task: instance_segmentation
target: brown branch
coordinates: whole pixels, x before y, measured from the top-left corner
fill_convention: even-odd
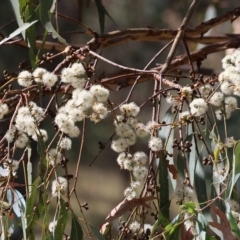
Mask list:
[[[101,35],[96,38],[91,39],[88,43],[91,50],[96,50],[102,47],[107,47],[114,46],[122,44],[127,41],[143,41],[152,42],[152,41],[156,42],[166,40],[171,40],[175,38],[179,30],[158,29],[150,28],[140,28],[134,29],[129,29],[110,32],[106,34]],[[203,37],[202,35],[208,31],[212,28],[222,23],[230,20],[234,20],[236,17],[240,16],[240,8],[235,8],[234,10],[230,11],[223,15],[219,17],[213,18],[207,21],[200,24],[193,29],[186,29],[185,34],[186,32],[186,41],[192,41],[201,43],[205,44],[214,43],[221,41],[226,40],[226,36],[215,36]]]
[[[200,62],[207,58],[208,55],[212,53],[223,51],[230,48],[236,48],[240,47],[240,36],[234,38],[232,38],[228,41],[220,43],[213,44],[202,48],[191,53],[190,57],[192,62]],[[134,83],[136,75],[139,75],[136,73],[127,73],[129,74],[125,74],[111,77],[112,78],[105,78],[101,80],[101,83],[109,87],[118,87],[122,88],[130,86]],[[176,69],[185,64],[188,64],[189,58],[187,54],[183,54],[178,56],[173,59],[168,68],[166,72],[170,72]],[[138,82],[144,82],[154,78],[151,76],[153,75],[144,73],[143,74],[142,73]],[[156,70],[161,71],[163,65],[160,65],[150,70]]]

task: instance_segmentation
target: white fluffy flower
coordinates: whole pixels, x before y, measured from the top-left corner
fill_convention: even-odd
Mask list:
[[[151,150],[155,152],[160,151],[162,148],[162,140],[160,138],[156,137],[151,137],[149,141],[148,145]]]
[[[62,159],[62,155],[60,151],[57,151],[57,149],[53,148],[49,150],[47,154],[49,162],[50,165],[54,166],[58,164],[59,164]]]
[[[84,66],[80,63],[73,63],[71,67],[71,69],[75,74],[75,76],[80,77],[84,77],[86,73]]]
[[[148,157],[144,152],[140,151],[135,153],[134,154],[133,158],[134,164],[141,166],[145,165],[147,163],[148,159]]]
[[[194,99],[190,104],[189,106],[190,108],[191,114],[195,115],[196,116],[200,116],[206,113],[206,112],[208,108],[207,103],[203,100],[205,99],[199,98],[198,99]]]
[[[133,169],[133,175],[135,178],[135,180],[140,180],[140,181],[142,180],[147,176],[148,170],[145,166],[135,166]]]
[[[220,88],[223,93],[227,95],[231,95],[233,92],[233,88],[234,88],[233,84],[228,81],[224,81],[221,85]]]
[[[54,86],[58,79],[58,77],[54,74],[50,72],[47,72],[43,74],[42,77],[43,84],[47,87],[50,88],[53,86]]]
[[[32,136],[32,137],[34,141],[38,141],[38,137],[41,138],[45,143],[48,139],[48,136],[47,131],[43,129],[39,129],[39,131],[37,128],[35,132]]]
[[[74,90],[72,94],[72,98],[75,102],[75,106],[80,107],[81,107],[85,110],[87,110],[87,109],[92,107],[94,102],[93,96],[90,92],[86,90],[81,90],[80,92],[77,88],[76,90]]]
[[[4,103],[0,103],[0,118],[1,120],[4,116],[5,115],[7,114],[9,110],[8,105]]]
[[[12,125],[11,128],[8,129],[6,133],[5,137],[8,142],[12,142],[15,136],[16,130],[16,129],[15,125]]]
[[[181,95],[186,96],[184,97],[188,97],[191,96],[193,91],[191,87],[187,86],[186,86],[182,88],[181,91]]]
[[[155,121],[150,121],[146,124],[146,128],[149,130],[153,130],[159,127],[159,124]]]
[[[237,109],[237,99],[234,97],[229,97],[225,98],[225,106],[227,112],[228,109],[233,111]]]
[[[135,128],[136,133],[139,138],[143,138],[149,135],[150,133],[146,126],[144,124],[140,123],[138,123]]]
[[[120,105],[120,110],[122,114],[127,116],[129,117],[131,116],[136,117],[138,114],[140,110],[140,109],[134,102],[130,102],[132,103],[124,104],[121,106]]]
[[[22,148],[26,147],[29,141],[28,136],[24,133],[20,133],[22,134],[19,134],[15,141],[15,146],[18,148]]]
[[[71,68],[65,68],[62,70],[61,77],[61,81],[65,83],[69,83],[75,88],[81,90],[83,89],[86,81],[85,70],[82,64],[78,63],[74,63]]]
[[[70,138],[66,137],[64,137],[63,139],[62,137],[62,141],[61,139],[59,146],[60,144],[60,148],[68,150],[70,150],[72,146],[72,142]]]
[[[43,83],[43,78],[42,80],[43,74],[44,74],[48,71],[47,70],[43,68],[38,67],[38,68],[35,69],[33,73],[34,81],[38,83]]]
[[[234,64],[234,60],[232,55],[226,55],[222,60],[222,68],[225,69],[229,68],[229,66],[233,66]]]
[[[166,101],[168,104],[175,105],[178,103],[175,97],[169,94],[166,99]]]
[[[124,163],[129,160],[132,161],[132,155],[130,153],[122,152],[118,155],[117,162],[121,168],[122,169],[124,169]]]
[[[57,221],[52,221],[54,222],[50,222],[48,228],[51,233],[55,232],[55,231],[57,225]]]
[[[108,110],[107,109],[104,105],[103,103],[95,103],[93,106],[93,111],[97,113],[100,119],[104,119],[106,118],[108,114]]]
[[[205,96],[209,95],[212,90],[212,86],[209,84],[208,84],[201,86],[199,89],[200,93]]]
[[[132,222],[129,226],[129,228],[133,233],[137,233],[140,229],[140,223],[136,221]]]
[[[130,187],[129,187],[125,189],[124,194],[124,195],[128,201],[129,201],[136,197],[136,192]]]
[[[209,103],[215,106],[219,106],[217,107],[221,106],[222,102],[224,98],[224,97],[223,93],[219,92],[215,92],[211,97],[209,101]]]
[[[25,70],[25,71],[20,72],[18,76],[18,81],[19,85],[23,86],[24,87],[29,87],[32,83],[32,74],[29,72]]]
[[[109,97],[109,90],[105,88],[100,85],[94,85],[92,86],[91,86],[90,90],[89,90],[92,94],[97,102],[102,102],[100,103],[106,102],[107,102],[107,101]]]
[[[120,139],[114,140],[112,142],[111,147],[114,151],[118,153],[123,152],[127,149],[128,145],[127,141],[125,140],[127,139],[122,138],[118,138]]]
[[[62,177],[58,177],[57,179],[52,182],[52,196],[55,197],[62,195],[66,195],[67,193],[68,182],[66,178]]]

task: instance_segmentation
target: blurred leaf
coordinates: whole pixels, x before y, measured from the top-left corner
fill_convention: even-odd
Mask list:
[[[196,208],[196,204],[193,202],[187,202],[185,203],[180,206],[182,210],[183,209],[186,210],[186,211],[191,214],[195,214],[198,212],[194,209]]]
[[[150,239],[154,236],[153,235],[160,225],[163,227],[165,227],[170,223],[169,219],[164,217],[162,213],[161,212],[158,214],[158,218],[157,220],[153,226],[153,228],[151,232]]]
[[[9,40],[13,38],[19,34],[23,31],[24,31],[29,28],[29,27],[37,22],[36,20],[30,23],[25,23],[20,27],[14,31],[14,32],[9,35],[9,37],[3,39],[0,43],[0,45],[1,45]]]
[[[20,7],[19,0],[10,0],[10,2],[12,6],[14,13],[15,16],[19,27],[22,27],[24,23],[20,12]],[[25,31],[21,32],[23,36],[24,40],[25,38],[25,32],[23,32]],[[22,2],[21,0],[20,2]]]
[[[197,160],[195,170],[194,179],[195,183],[195,187],[197,198],[199,203],[202,203],[207,201],[207,192],[205,180],[205,174],[204,169],[201,162],[202,158],[197,158]],[[203,210],[209,212],[209,208],[206,208]],[[205,206],[204,204],[203,206]]]
[[[106,238],[98,231],[100,230],[98,230],[93,226],[90,224],[89,225],[92,231],[97,238],[99,240],[106,240]]]
[[[114,21],[107,11],[103,4],[102,5],[102,0],[95,0],[95,3],[97,7],[99,17],[100,29],[102,34],[104,32],[105,22],[105,15],[107,15],[114,23]]]
[[[231,230],[235,236],[239,239],[240,239],[240,230],[237,224],[235,219],[232,214],[231,211],[230,211],[227,216],[228,216],[228,218]]]
[[[168,174],[168,170],[166,164],[166,156],[163,151],[160,151],[159,154],[159,183],[160,187],[159,192],[159,197],[160,201],[159,204],[159,208],[162,209],[162,213],[164,217],[169,218],[169,208],[170,204],[169,195],[169,189]],[[169,207],[164,207],[164,206],[168,206]]]
[[[66,40],[61,37],[56,31],[52,25],[51,20],[51,14],[50,10],[53,6],[53,4],[54,4],[52,0],[42,0],[40,3],[40,7],[39,11],[40,15],[40,19],[45,28],[47,32],[52,34],[52,36],[55,40],[56,37],[60,43],[61,42],[63,44],[67,45],[67,44]]]
[[[83,238],[83,233],[81,225],[80,226],[78,219],[77,221],[77,217],[73,214],[72,215],[71,231],[71,233],[70,238],[73,239],[77,239],[82,240]]]
[[[188,163],[189,175],[189,179],[192,186],[194,186],[195,174],[195,169],[198,156],[197,155],[196,146],[197,148],[194,134],[192,130],[192,125],[189,125],[188,130],[188,135],[192,135],[192,139],[191,144],[192,144],[191,148],[191,152],[188,155]]]
[[[209,222],[209,225],[221,231],[223,235],[224,239],[231,240],[236,240],[236,239],[233,235],[231,231],[230,225],[226,216],[221,210],[212,205],[210,205],[210,208],[218,215],[221,220],[221,224],[216,222]]]
[[[38,187],[41,182],[41,178],[39,176],[34,182],[32,188],[32,192],[30,193],[30,197],[27,198],[26,203],[26,213],[27,227],[26,231],[29,236],[29,234],[31,235],[33,234],[33,230],[32,227],[35,223],[34,221],[34,217],[37,213],[35,210],[33,213],[34,206],[35,208],[35,204],[36,196],[38,191]]]
[[[64,231],[66,227],[68,217],[68,213],[66,209],[66,204],[65,202],[61,197],[60,202],[60,211],[59,216],[57,220],[57,224],[55,234],[54,236],[56,240],[61,239],[63,239],[64,235]]]
[[[229,175],[228,178],[229,179],[228,182],[226,191],[225,196],[226,196],[225,199],[230,199],[232,192],[234,186],[240,175],[240,141],[238,141],[235,145],[234,149],[232,165],[232,170]]]
[[[170,240],[179,239],[179,233],[181,225],[180,222],[180,218],[179,214],[173,219],[174,220],[163,229],[168,232],[165,234],[165,238],[166,240]]]

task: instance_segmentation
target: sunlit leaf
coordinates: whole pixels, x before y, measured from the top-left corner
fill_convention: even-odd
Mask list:
[[[9,37],[3,39],[0,43],[0,45],[1,45],[11,39],[15,37],[21,33],[21,32],[26,30],[27,29],[32,25],[36,23],[38,21],[34,21],[30,23],[25,23],[20,27],[14,31],[14,32],[9,35]]]

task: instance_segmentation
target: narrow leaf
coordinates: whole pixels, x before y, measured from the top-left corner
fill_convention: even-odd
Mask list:
[[[9,35],[9,37],[3,39],[0,43],[0,45],[1,45],[11,39],[18,35],[23,31],[24,31],[29,28],[29,27],[37,22],[37,20],[34,21],[30,23],[25,23],[20,27],[14,31],[14,32]]]
[[[103,4],[102,5],[102,0],[95,0],[95,3],[97,7],[99,19],[101,33],[105,32],[104,31],[105,23],[105,15],[107,15],[114,23],[114,21],[107,11]]]
[[[83,238],[83,232],[81,226],[78,221],[76,216],[73,213],[72,217],[71,232],[71,237],[69,238],[73,239],[77,239],[82,240]]]
[[[68,217],[68,213],[66,209],[66,205],[65,201],[61,198],[60,203],[61,207],[60,208],[60,212],[59,216],[57,220],[57,224],[55,234],[55,239],[62,239],[64,234],[64,231],[66,227]]]

